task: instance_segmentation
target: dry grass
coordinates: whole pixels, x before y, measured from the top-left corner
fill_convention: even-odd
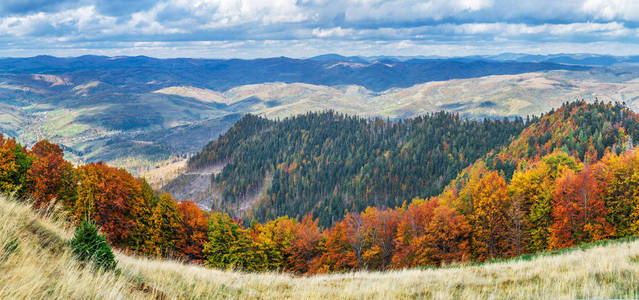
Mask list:
[[[559,255],[539,257],[526,261],[508,261],[477,266],[450,266],[442,269],[410,270],[387,272],[362,272],[306,277],[298,277],[277,273],[245,274],[238,272],[213,270],[177,262],[146,259],[118,254],[119,272],[100,273],[75,262],[64,244],[70,237],[70,231],[62,221],[39,217],[23,205],[0,199],[0,299],[33,299],[48,298],[71,299],[139,299],[143,298],[198,299],[220,298],[225,299],[398,299],[408,298],[459,299],[620,298],[639,298],[639,241],[619,243],[572,251]]]
[[[159,189],[165,184],[166,184],[185,172],[188,160],[189,159],[173,156],[166,159],[156,160],[148,159],[141,155],[135,155],[133,156],[124,156],[108,162],[109,165],[116,167],[123,168],[130,172],[137,177],[144,178],[151,187],[155,189]]]
[[[243,274],[202,269],[171,262],[146,261],[129,258],[121,258],[122,267],[133,274],[139,274],[148,282],[171,295],[188,298],[210,297],[271,299],[275,298],[298,299],[394,299],[417,298],[450,299],[553,299],[598,298],[637,298],[639,294],[639,265],[634,260],[639,257],[639,241],[573,252],[558,256],[543,257],[528,261],[496,263],[482,266],[463,266],[440,269],[395,271],[391,272],[362,272],[298,278],[280,274]]]
[[[1,199],[0,204],[0,299],[111,299],[145,297],[144,293],[131,288],[126,278],[116,276],[112,273],[97,272],[88,267],[83,266],[73,258],[65,243],[71,238],[69,229],[64,228],[62,221],[57,221],[50,217],[42,218],[33,213],[28,207],[17,203]]]
[[[187,159],[180,159],[172,158],[168,160],[157,164],[145,170],[141,168],[141,172],[140,177],[145,178],[148,183],[155,189],[159,189],[164,185],[177,177],[185,172],[187,164]]]

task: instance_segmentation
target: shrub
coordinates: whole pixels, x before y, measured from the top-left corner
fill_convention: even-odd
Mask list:
[[[98,229],[94,222],[85,220],[81,224],[77,229],[73,238],[70,242],[74,255],[81,261],[85,262],[90,261],[98,268],[109,270],[115,269],[117,264],[114,255],[105,238],[103,235],[99,234]]]

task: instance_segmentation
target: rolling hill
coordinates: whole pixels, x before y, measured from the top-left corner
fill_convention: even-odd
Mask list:
[[[452,114],[442,112],[397,122],[385,122],[381,119],[369,120],[329,112],[309,113],[275,122],[248,114],[224,135],[189,160],[188,173],[167,185],[164,189],[181,200],[213,202],[212,209],[232,212],[237,217],[254,216],[261,221],[287,215],[299,218],[310,213],[319,218],[321,226],[328,226],[335,220],[341,219],[346,211],[363,211],[367,206],[394,207],[414,197],[432,196],[440,193],[445,185],[464,168],[488,152],[496,150],[518,135],[525,126],[521,118],[510,121],[469,121]],[[215,165],[223,166],[217,176],[202,177],[202,170]],[[190,193],[189,189],[202,190],[202,193]]]
[[[8,58],[0,60],[0,72],[14,74],[18,77],[35,77],[29,74],[38,74],[34,80],[43,80],[51,85],[62,87],[81,82],[85,84],[97,81],[126,90],[139,92],[150,91],[155,88],[182,84],[193,85],[220,91],[243,85],[267,82],[297,82],[328,86],[345,85],[358,85],[374,91],[381,91],[394,87],[408,87],[418,83],[501,74],[515,74],[547,70],[588,70],[588,67],[572,66],[543,62],[507,62],[476,60],[435,59],[427,60],[390,61],[378,60],[354,63],[339,57],[324,60],[312,59],[295,59],[283,57],[248,60],[234,59],[226,60],[204,59],[159,59],[143,56],[125,57],[84,56],[73,58],[60,58],[48,56],[39,56],[30,58]]]

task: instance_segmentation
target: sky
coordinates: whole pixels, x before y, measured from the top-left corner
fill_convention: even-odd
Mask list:
[[[387,0],[346,0],[338,1],[314,0],[0,0],[0,57],[21,57],[45,54],[58,56],[101,55],[144,55],[157,57],[248,58],[285,56],[302,58],[329,53],[366,56],[449,56],[488,55],[508,52],[540,54],[563,53],[590,53],[620,55],[639,55],[639,0]]]

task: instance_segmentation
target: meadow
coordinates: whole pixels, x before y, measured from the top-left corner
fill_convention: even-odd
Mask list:
[[[639,241],[631,239],[593,244],[550,253],[496,262],[477,264],[448,265],[441,268],[413,269],[382,272],[362,271],[301,277],[279,272],[261,273],[246,273],[229,270],[215,270],[176,261],[144,258],[117,253],[118,267],[115,271],[100,271],[75,259],[67,244],[73,233],[73,227],[67,223],[65,214],[59,209],[36,211],[26,204],[0,197],[0,298],[5,299],[277,299],[458,299],[518,299],[631,298],[639,298]]]

